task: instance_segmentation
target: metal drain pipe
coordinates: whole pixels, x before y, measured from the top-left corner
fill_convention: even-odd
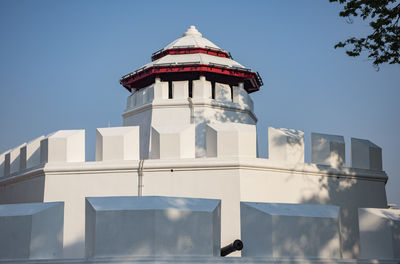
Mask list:
[[[144,160],[146,159],[142,159],[139,161],[138,170],[138,196],[142,196],[142,190],[144,185],[143,184],[143,174]]]

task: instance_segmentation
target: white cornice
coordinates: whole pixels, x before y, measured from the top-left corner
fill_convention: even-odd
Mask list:
[[[273,161],[268,159],[252,158],[232,158],[228,159],[212,158],[199,158],[197,159],[182,159],[174,160],[170,159],[162,160],[153,159],[145,160],[143,167],[143,172],[170,171],[190,171],[213,170],[225,170],[240,169],[289,173],[301,176],[304,175],[334,177],[374,181],[387,182],[388,178],[387,174],[383,171],[377,171],[353,168],[333,168],[328,166],[305,163],[292,164]],[[4,178],[0,180],[0,186],[10,184],[30,178],[43,175],[68,174],[93,174],[127,172],[137,172],[139,164],[139,160],[134,161],[96,162],[72,163],[50,163],[28,170],[9,178]]]

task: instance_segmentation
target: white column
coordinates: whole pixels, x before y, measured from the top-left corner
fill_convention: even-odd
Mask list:
[[[189,97],[188,90],[188,81],[173,81],[172,84],[172,95],[173,99],[186,99]]]
[[[195,99],[199,98],[206,99],[211,99],[211,93],[212,87],[211,82],[206,80],[205,76],[200,76],[200,79],[198,80],[193,80],[193,88],[192,86],[193,92],[193,98]]]
[[[220,83],[216,82],[215,85],[215,100],[225,102],[232,102],[231,93],[231,89],[229,85],[227,84]]]

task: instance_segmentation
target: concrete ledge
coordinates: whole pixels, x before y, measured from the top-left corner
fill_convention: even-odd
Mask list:
[[[51,203],[38,203],[12,204],[0,205],[0,259],[43,259],[60,258],[62,253],[63,241],[63,214],[64,202],[53,202]]]
[[[165,197],[144,196],[140,197],[106,197],[86,198],[86,257],[115,256],[218,256],[220,248],[220,200],[187,198]]]
[[[326,205],[293,204],[241,202],[241,234],[242,240],[245,246],[242,251],[242,256],[257,257],[309,257],[340,258],[339,217],[339,207]]]

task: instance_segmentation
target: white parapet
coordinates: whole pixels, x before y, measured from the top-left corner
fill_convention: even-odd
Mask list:
[[[238,104],[242,107],[252,109],[252,104],[251,99],[247,92],[244,88],[244,84],[240,82],[238,86],[234,86],[232,87],[233,97],[233,102]]]
[[[199,98],[211,99],[212,95],[212,86],[211,82],[206,80],[205,76],[200,76],[199,80],[193,80],[193,88],[192,86],[193,92],[193,97],[194,99]]]
[[[85,230],[86,234],[85,245],[87,257],[137,256],[219,256],[220,250],[220,200],[208,199],[142,196],[143,197],[106,197],[86,198],[86,211]]]
[[[326,165],[334,167],[341,167],[345,166],[345,144],[343,136],[325,134],[313,133],[311,135],[311,155],[312,163],[323,165]]]
[[[359,208],[358,211],[359,226],[360,242],[360,258],[387,259],[393,259],[391,258],[400,259],[400,210],[392,209],[368,208]]]
[[[187,99],[189,96],[188,90],[189,89],[188,82],[189,81],[173,81],[172,84],[172,95],[173,99]]]
[[[40,157],[41,163],[54,162],[85,162],[85,130],[60,130],[51,134],[40,142]]]
[[[247,124],[235,123],[215,123],[213,124],[208,124],[206,130],[206,149],[207,157],[216,157],[220,158],[233,157],[243,157],[256,158],[256,126]]]
[[[4,172],[5,176],[8,176],[12,174],[21,170],[21,169],[20,148],[24,147],[26,144],[25,142],[17,147],[9,151],[5,156]]]
[[[382,149],[378,146],[368,140],[353,138],[351,138],[351,167],[358,168],[377,170],[382,171]]]
[[[156,125],[152,126],[151,139],[151,159],[170,159],[191,158],[195,158],[195,125]]]
[[[158,78],[155,79],[154,88],[154,99],[157,100],[163,100],[168,99],[168,82],[160,82],[162,81]]]
[[[132,94],[130,96],[131,100],[130,105],[131,103],[131,107],[136,107],[138,102],[137,103],[138,99],[137,98],[138,94],[138,90],[132,90]]]
[[[304,163],[304,132],[300,130],[281,128],[268,127],[268,143],[269,159],[274,160],[291,163]]]
[[[8,204],[0,205],[0,259],[45,259],[60,258],[62,253],[63,243],[63,228],[64,202],[52,202],[50,203],[36,203],[14,204]]]
[[[154,84],[151,85],[137,90],[135,90],[132,94],[132,95],[128,97],[128,101],[131,97],[130,102],[131,107],[138,107],[152,102],[154,98]]]
[[[141,88],[143,96],[142,97],[142,104],[147,104],[152,102],[154,98],[154,84],[153,84],[149,86],[142,89]]]
[[[309,257],[330,258],[340,258],[339,211],[339,207],[327,205],[295,204],[263,203],[245,202],[241,202],[241,238],[245,246],[242,251],[242,256],[251,257],[294,257],[305,258]]]
[[[97,128],[96,133],[96,161],[126,160],[139,160],[139,126],[126,126],[124,127],[117,127],[101,128]]]
[[[135,107],[136,107],[140,106],[144,104],[144,97],[143,93],[144,89],[143,88],[138,90],[137,90],[135,94]]]
[[[220,83],[216,82],[215,85],[215,100],[225,102],[232,102],[231,91],[231,87],[227,84]]]
[[[20,159],[21,169],[31,168],[40,164],[40,142],[46,137],[42,136],[41,136],[37,138],[27,143],[27,144],[20,148]]]

